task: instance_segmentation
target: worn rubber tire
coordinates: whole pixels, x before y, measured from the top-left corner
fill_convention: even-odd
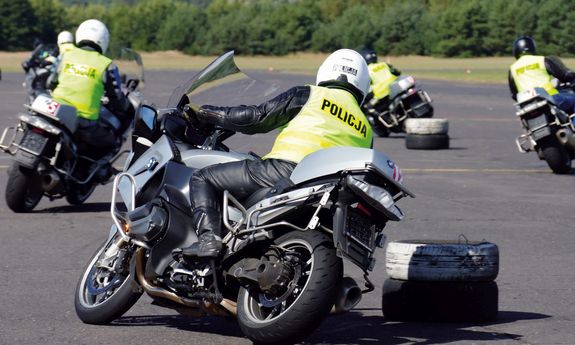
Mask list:
[[[80,205],[84,203],[91,195],[96,188],[96,184],[93,183],[88,186],[81,186],[73,184],[68,192],[65,197],[67,202],[72,205]]]
[[[327,315],[334,304],[336,293],[336,288],[342,278],[342,260],[336,256],[336,251],[330,238],[326,235],[317,231],[292,231],[274,240],[275,244],[280,246],[295,241],[303,241],[313,248],[313,262],[310,275],[302,291],[290,307],[279,315],[275,316],[268,320],[255,319],[252,309],[257,304],[246,288],[240,288],[237,303],[237,317],[239,325],[242,331],[249,339],[258,344],[292,344],[303,339],[315,330]]]
[[[386,271],[389,278],[402,280],[425,281],[492,281],[497,277],[499,269],[499,251],[496,245],[489,242],[467,241],[418,240],[405,240],[388,243],[386,251]]]
[[[127,276],[121,286],[116,289],[110,297],[101,304],[89,306],[82,302],[85,300],[86,278],[92,268],[96,263],[98,259],[105,249],[110,240],[108,239],[99,247],[83,270],[82,275],[76,287],[74,303],[77,316],[85,323],[100,325],[107,324],[122,316],[126,312],[134,305],[141,296],[143,292],[134,292],[132,285],[134,283],[131,276]]]
[[[5,192],[6,203],[11,210],[17,213],[29,212],[33,210],[42,198],[43,194],[40,178],[35,170],[32,170],[21,166],[17,163],[13,163],[13,165],[9,168],[8,173],[9,174]]]
[[[449,127],[448,120],[440,118],[409,118],[404,121],[405,130],[407,134],[417,134],[421,135],[440,134],[447,134]]]
[[[434,150],[443,149],[449,149],[449,136],[446,134],[431,134],[427,135],[413,134],[406,134],[406,149]]]
[[[443,322],[491,322],[497,320],[498,308],[498,288],[496,282],[432,282],[404,281],[392,279],[386,279],[383,285],[382,294],[382,313],[386,319],[396,321]]]
[[[566,150],[557,140],[553,139],[548,139],[540,144],[542,153],[542,155],[550,168],[555,174],[566,174],[570,172],[571,168],[571,160],[569,154]]]

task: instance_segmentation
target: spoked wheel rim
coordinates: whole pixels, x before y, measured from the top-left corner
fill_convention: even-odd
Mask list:
[[[118,258],[117,256],[106,264],[102,263],[106,252],[117,239],[113,236],[91,261],[89,265],[90,268],[85,271],[82,277],[81,288],[79,291],[79,302],[86,308],[93,308],[102,305],[118,291],[128,280],[128,275],[120,274],[115,272],[111,269]]]
[[[277,297],[269,297],[259,291],[250,291],[243,302],[245,304],[246,316],[253,322],[257,324],[263,324],[271,322],[279,318],[287,312],[292,306],[296,304],[302,293],[307,287],[312,272],[314,268],[314,264],[313,249],[310,244],[303,240],[299,239],[292,239],[281,244],[280,247],[286,250],[295,251],[300,255],[301,263],[288,287],[284,293]]]

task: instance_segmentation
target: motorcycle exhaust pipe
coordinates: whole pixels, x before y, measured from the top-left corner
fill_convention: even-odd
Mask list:
[[[349,277],[344,277],[340,283],[337,294],[335,303],[331,311],[332,314],[338,314],[350,311],[353,308],[361,301],[362,295],[362,291],[353,278]]]
[[[50,172],[42,174],[41,180],[42,188],[43,190],[47,192],[51,191],[57,186],[60,184],[60,177],[55,172],[51,171]]]
[[[575,150],[575,133],[569,128],[565,127],[560,129],[556,132],[556,135],[561,144],[571,149],[571,150]]]
[[[136,261],[135,268],[137,281],[147,294],[154,297],[164,298],[190,308],[197,310],[198,314],[194,313],[193,315],[198,316],[208,315],[222,316],[237,315],[237,310],[236,303],[225,298],[220,304],[215,304],[210,302],[194,300],[179,296],[167,290],[155,286],[148,281],[145,277],[143,271],[144,250],[140,247],[136,252]],[[226,309],[225,313],[221,308]]]

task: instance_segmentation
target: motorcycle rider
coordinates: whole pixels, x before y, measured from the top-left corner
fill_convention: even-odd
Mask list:
[[[521,36],[514,41],[513,48],[513,53],[516,60],[511,66],[508,75],[508,83],[513,100],[517,101],[517,93],[536,87],[541,87],[546,90],[558,107],[569,114],[575,113],[575,94],[565,91],[558,90],[552,83],[552,79],[556,78],[561,82],[573,82],[575,79],[575,73],[566,67],[558,57],[554,56],[542,56],[536,55],[536,47],[535,42],[530,36]]]
[[[105,148],[113,146],[117,140],[116,131],[107,123],[101,120],[103,116],[114,118],[114,115],[120,120],[123,128],[127,125],[134,111],[129,101],[122,91],[118,69],[105,54],[109,43],[109,32],[105,24],[95,19],[89,19],[80,24],[75,33],[76,47],[69,47],[68,51],[63,55],[56,78],[57,85],[52,94],[55,100],[75,107],[79,118],[79,126],[76,135],[80,141],[96,148]],[[102,99],[104,95],[108,100],[107,106],[102,106]]]
[[[72,33],[68,31],[63,31],[58,34],[57,41],[57,42],[59,49],[59,55],[60,57],[66,52],[70,50],[74,47],[74,37]]]
[[[222,249],[222,233],[220,203],[221,195],[225,189],[241,201],[261,188],[274,186],[278,181],[287,179],[297,164],[307,155],[321,149],[337,146],[352,146],[368,148],[372,146],[372,130],[360,106],[369,89],[369,74],[366,62],[358,52],[348,49],[340,49],[328,56],[317,72],[316,85],[296,86],[260,105],[224,107],[204,104],[198,112],[187,112],[193,123],[214,125],[248,134],[263,133],[283,126],[270,152],[261,159],[232,162],[205,167],[195,172],[190,180],[190,195],[192,202],[192,218],[200,240],[187,248],[174,250],[174,257],[217,257]]]
[[[364,49],[361,53],[368,66],[371,83],[370,91],[366,96],[363,106],[363,109],[375,117],[389,108],[390,99],[389,101],[390,86],[401,74],[401,72],[393,66],[384,62],[378,62],[377,53],[372,49]]]

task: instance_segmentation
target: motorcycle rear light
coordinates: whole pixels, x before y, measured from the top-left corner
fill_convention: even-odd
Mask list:
[[[31,130],[36,133],[40,134],[44,134],[45,130],[42,129],[37,127],[31,127]]]
[[[360,203],[359,202],[356,208],[357,210],[361,211],[361,212],[369,217],[373,216],[372,215],[372,213],[367,207]]]

